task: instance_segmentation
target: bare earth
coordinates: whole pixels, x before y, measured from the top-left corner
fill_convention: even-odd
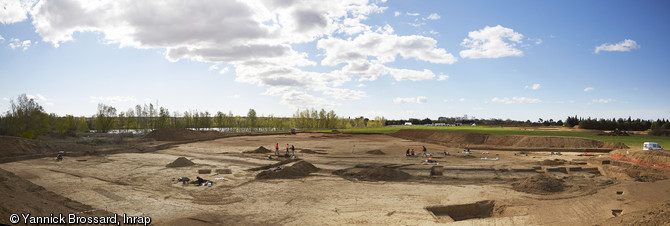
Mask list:
[[[113,213],[152,217],[152,224],[163,225],[333,225],[356,224],[423,225],[445,224],[456,225],[580,225],[645,224],[643,220],[658,219],[651,224],[669,224],[670,181],[661,176],[653,177],[653,182],[638,182],[635,177],[616,174],[621,166],[603,165],[601,159],[610,160],[607,152],[597,153],[593,156],[577,156],[582,152],[564,152],[560,155],[552,155],[548,152],[528,152],[527,156],[511,150],[475,149],[471,155],[462,154],[463,146],[415,141],[387,135],[363,135],[300,133],[295,135],[238,136],[175,145],[169,148],[148,153],[122,153],[82,156],[68,156],[59,163],[48,157],[0,164],[1,168],[59,195],[85,205],[69,205],[73,208],[105,209]],[[287,159],[274,156],[276,142],[283,155],[287,143],[295,146],[297,157],[321,169],[308,175],[289,179],[255,179],[262,170],[251,170]],[[444,175],[430,176],[431,165],[424,164],[426,157],[405,157],[405,151],[412,147],[419,156],[424,145],[444,171]],[[173,178],[188,177],[194,180],[196,176],[215,182],[211,187],[173,182]],[[165,167],[180,157],[185,157],[197,165],[182,167]],[[550,190],[536,184],[550,179],[553,184]],[[391,178],[378,175],[364,174],[373,168]],[[24,210],[12,209],[12,204],[4,203],[2,207],[10,212]],[[271,153],[256,151],[260,146],[270,149]],[[212,169],[210,174],[197,174],[202,169]],[[301,161],[286,161],[285,168]],[[539,175],[547,176],[534,180],[528,178]],[[662,212],[649,215],[651,210],[658,212],[660,207]],[[398,177],[405,172],[410,177]],[[362,177],[348,177],[342,175],[357,175]],[[436,154],[447,151],[450,155]]]

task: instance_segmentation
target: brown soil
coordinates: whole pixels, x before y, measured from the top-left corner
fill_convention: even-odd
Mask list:
[[[264,154],[268,153],[272,153],[272,151],[262,146],[260,146],[260,147],[252,151],[246,151],[243,153],[260,153]]]
[[[602,225],[666,225],[664,226],[670,225],[670,202],[664,202],[648,209],[631,212],[629,213],[623,212],[623,214],[616,217],[611,218],[603,223]]]
[[[352,180],[355,179],[365,181],[402,181],[407,180],[412,176],[405,172],[393,168],[389,168],[381,166],[376,167],[366,168],[360,169],[358,167],[334,171],[333,174],[341,176],[346,179]]]
[[[158,129],[160,130],[155,130],[146,135],[145,138],[153,139],[159,141],[177,141],[200,140],[206,140],[220,138],[225,136],[224,134],[216,131],[196,131],[185,129]]]
[[[550,160],[552,159],[548,159],[537,162],[540,165],[547,166],[564,165],[566,162],[566,160],[560,159],[556,159]]]
[[[670,170],[670,151],[666,150],[659,150],[657,151],[637,151],[632,153],[628,155],[621,153],[612,153],[611,158],[616,161],[628,162],[637,165],[644,166],[661,169]]]
[[[196,164],[184,157],[180,157],[173,161],[173,162],[166,165],[166,167],[171,168],[179,167],[183,167],[192,166]]]
[[[297,161],[299,160],[297,159],[290,158],[281,161],[277,163],[271,164],[264,166],[247,169],[250,171],[255,171],[271,169],[287,164]]]
[[[95,147],[91,146],[73,143],[65,143],[45,142],[41,141],[9,136],[0,136],[0,162],[8,162],[28,159],[46,157],[55,157],[61,151],[65,152],[64,156],[67,157],[68,155],[88,152],[92,153],[95,149]]]
[[[564,181],[560,179],[553,178],[545,175],[537,175],[535,176],[529,177],[519,182],[512,184],[513,189],[517,191],[522,192],[534,194],[549,194],[564,191]]]
[[[7,205],[0,205],[0,220],[0,224],[10,225],[9,218],[11,214],[29,213],[33,216],[49,216],[49,214],[59,215],[60,213],[65,214],[94,209],[91,206],[80,203],[47,190],[43,187],[37,185],[1,168],[0,170],[0,200]],[[100,216],[100,211],[96,213]]]
[[[371,150],[366,152],[367,154],[378,155],[385,155],[385,153],[383,151],[379,150]]]
[[[256,175],[256,179],[292,179],[306,177],[311,173],[319,171],[319,169],[310,163],[303,161],[299,161],[291,166],[287,166],[280,170],[273,169],[271,170],[263,171]]]
[[[327,154],[327,153],[316,151],[309,149],[302,149],[301,148],[300,153],[311,154]]]
[[[469,133],[445,131],[422,130],[402,129],[391,135],[400,138],[444,145],[449,146],[464,147],[471,144],[471,148],[486,149],[504,148],[513,149],[515,148],[520,149],[528,148],[543,149],[561,148],[572,149],[613,149],[614,147],[629,148],[622,144],[612,144],[592,139],[571,137],[549,136],[532,136],[510,135],[495,135],[475,133]]]

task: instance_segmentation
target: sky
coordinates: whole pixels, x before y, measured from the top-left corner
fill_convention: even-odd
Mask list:
[[[447,1],[352,0],[330,1],[269,0],[220,1],[206,0],[177,1],[88,0],[0,0],[0,112],[9,111],[11,100],[24,93],[38,102],[47,112],[61,115],[92,116],[101,102],[123,112],[139,104],[154,104],[176,112],[192,111],[227,112],[243,116],[252,108],[261,116],[290,116],[298,109],[332,109],[341,117],[368,117],[383,116],[388,119],[459,117],[490,118],[537,121],[541,119],[565,120],[569,116],[605,118],[670,118],[670,18],[668,1]]]

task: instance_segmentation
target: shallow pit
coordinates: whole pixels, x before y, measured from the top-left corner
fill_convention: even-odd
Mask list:
[[[612,209],[611,212],[612,210],[612,215],[616,217],[617,216],[621,215],[623,211],[624,210],[618,209]]]
[[[486,200],[477,202],[473,203],[453,205],[439,206],[433,206],[425,207],[439,222],[450,222],[467,220],[471,219],[475,219],[488,218],[497,216],[504,211],[503,207],[497,206],[495,201],[491,200]]]

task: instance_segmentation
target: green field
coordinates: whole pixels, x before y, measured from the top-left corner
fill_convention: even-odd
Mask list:
[[[563,136],[589,138],[606,142],[621,142],[629,146],[641,147],[644,142],[656,142],[667,149],[670,148],[670,137],[664,137],[645,135],[615,136],[600,136],[596,133],[571,131],[540,131],[513,129],[508,128],[481,126],[459,126],[455,127],[435,126],[386,126],[388,127],[376,128],[362,128],[340,129],[337,131],[348,133],[376,133],[387,134],[394,133],[401,129],[416,129],[435,130],[461,132],[468,132],[488,134],[499,135],[516,135],[539,136]],[[331,132],[331,130],[320,130],[319,132]]]

